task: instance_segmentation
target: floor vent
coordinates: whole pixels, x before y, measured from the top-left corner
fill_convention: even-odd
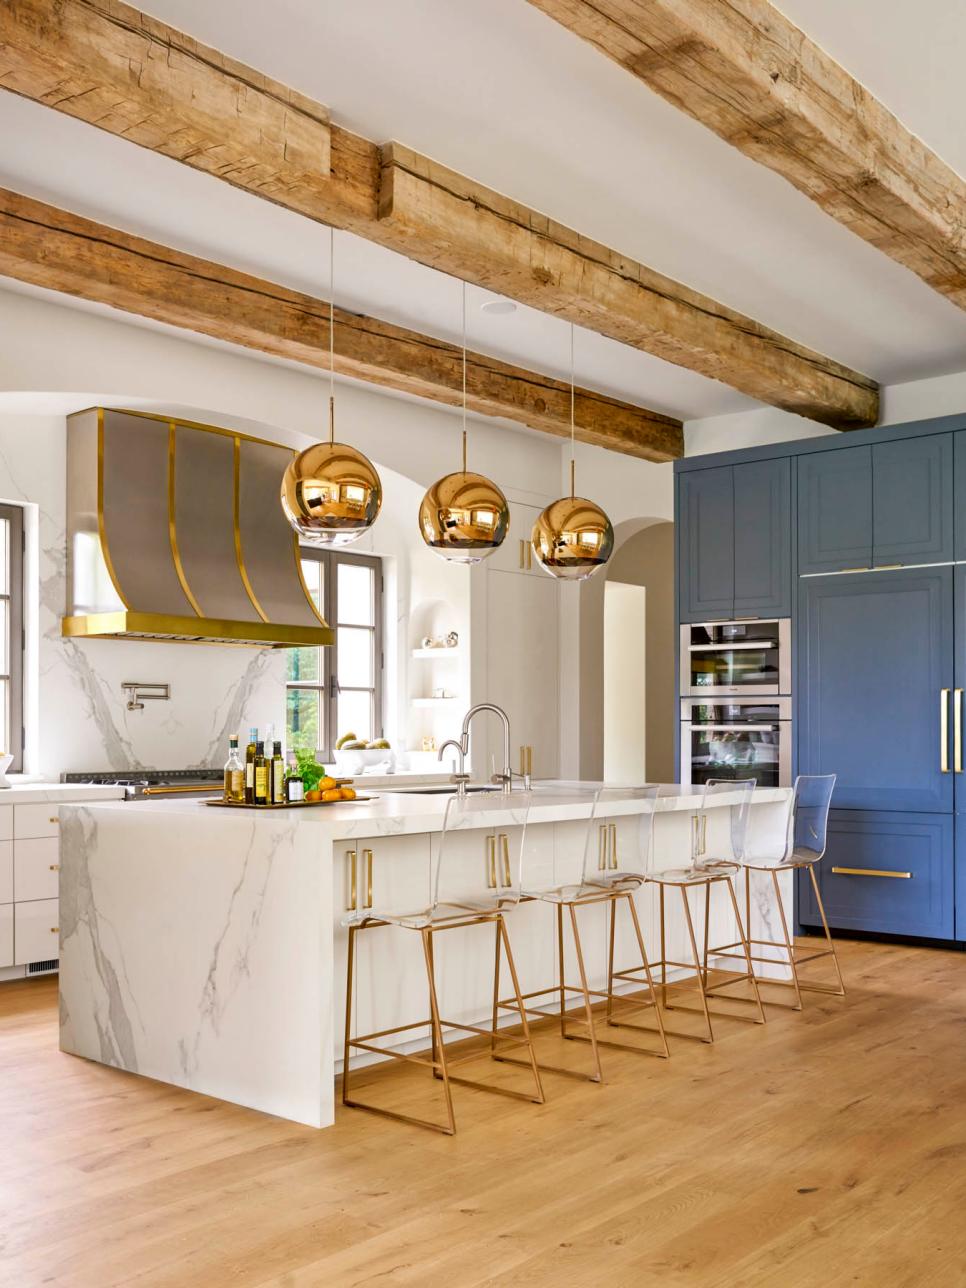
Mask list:
[[[50,972],[58,969],[59,963],[58,959],[45,960],[29,963],[27,967],[27,971],[28,975],[33,974]]]

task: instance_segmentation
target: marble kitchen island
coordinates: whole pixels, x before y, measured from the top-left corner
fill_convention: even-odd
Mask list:
[[[331,1125],[344,1019],[346,932],[339,926],[346,909],[419,907],[427,905],[447,802],[445,795],[383,793],[374,800],[323,807],[265,811],[217,809],[196,801],[109,802],[61,807],[60,942],[61,1046],[62,1051],[317,1127]],[[419,937],[386,927],[362,936],[354,1007],[359,1030],[389,1027],[428,1015],[424,973],[417,955]],[[470,939],[479,928],[451,934],[438,966],[443,1015],[464,1022],[489,1021],[493,937]],[[527,847],[546,884],[575,879],[580,867],[588,809],[578,798],[563,795],[532,806]],[[554,980],[556,955],[551,909],[534,901],[514,909],[507,921],[524,990]],[[659,798],[650,866],[661,868],[686,864],[698,788],[667,786]],[[751,816],[752,845],[780,845],[790,789],[757,790]],[[605,924],[600,906],[580,912],[591,987],[606,977]],[[649,955],[659,956],[655,890],[647,886],[637,897]],[[725,796],[710,817],[708,853],[727,852],[731,812]],[[469,830],[457,839],[483,875],[487,832]],[[675,900],[669,903],[669,955],[682,959],[684,921]],[[712,943],[733,940],[733,920],[723,907],[713,915]],[[480,819],[487,829],[514,826],[513,795],[504,811]],[[618,955],[633,961],[631,936],[619,928]],[[755,934],[778,938],[770,921],[757,921]],[[428,1032],[407,1037],[407,1049],[428,1044]],[[620,850],[621,818],[608,806]],[[756,916],[768,908],[763,886]]]

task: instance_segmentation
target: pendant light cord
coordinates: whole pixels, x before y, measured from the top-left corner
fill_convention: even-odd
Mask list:
[[[570,423],[571,449],[570,472],[570,494],[573,501],[575,494],[575,401],[574,348],[574,323],[570,324]]]
[[[334,441],[334,228],[330,225],[329,272],[329,356],[330,360],[329,383],[330,387],[329,398],[329,435],[330,447]]]
[[[467,334],[466,321],[466,285],[465,280],[462,284],[462,471],[465,475],[467,471],[467,439],[466,416],[467,360],[466,338]]]

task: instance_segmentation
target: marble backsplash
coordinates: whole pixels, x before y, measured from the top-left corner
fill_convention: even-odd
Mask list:
[[[284,652],[223,646],[124,641],[71,641],[60,638],[60,621],[66,609],[66,427],[63,417],[0,415],[0,499],[34,507],[28,556],[28,612],[27,705],[36,714],[27,751],[27,771],[55,778],[62,770],[167,769],[222,765],[226,759],[228,735],[236,731],[246,735],[249,725],[284,727]],[[170,684],[171,700],[146,702],[143,710],[128,712],[121,682],[134,680]],[[40,588],[31,606],[31,584]]]

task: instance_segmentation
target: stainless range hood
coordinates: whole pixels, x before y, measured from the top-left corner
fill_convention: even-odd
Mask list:
[[[290,449],[232,431],[139,412],[95,408],[67,417],[68,614],[62,621],[62,634],[72,638],[115,638],[279,647],[331,644],[332,632],[314,605],[302,578],[297,539],[282,513],[279,497],[282,475],[293,454]]]

